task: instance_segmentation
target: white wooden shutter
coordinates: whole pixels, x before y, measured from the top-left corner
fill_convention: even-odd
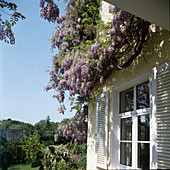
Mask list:
[[[97,97],[96,114],[96,152],[96,166],[101,168],[106,169],[107,167],[107,151],[108,133],[108,94],[107,92],[102,94]]]
[[[156,91],[155,95],[156,93],[155,101],[151,101],[155,102],[156,108],[155,106],[156,120],[156,133],[157,131],[156,138],[156,142],[157,164],[157,168],[160,169],[170,169],[170,61],[153,69],[154,74],[153,82],[155,82],[156,87],[152,89]]]

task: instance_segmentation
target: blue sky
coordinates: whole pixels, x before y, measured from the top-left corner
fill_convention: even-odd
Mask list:
[[[58,122],[65,118],[69,118],[74,116],[74,113],[70,113],[70,109],[68,105],[68,100],[66,100],[66,107],[68,108],[65,114],[63,115],[58,112],[58,108],[59,104],[56,100],[52,98],[54,91],[45,92],[44,88],[48,83],[49,79],[49,75],[48,70],[51,65],[51,59],[54,54],[50,50],[50,38],[52,34],[55,30],[55,24],[47,22],[39,16],[39,0],[27,0],[21,1],[17,0],[13,0],[18,6],[18,11],[22,13],[26,18],[26,20],[21,20],[14,26],[13,30],[15,34],[16,41],[15,45],[7,44],[1,41],[0,44],[0,120],[10,118],[16,120],[23,121],[29,123],[34,124],[41,120],[45,119],[48,115],[51,117],[51,121]],[[64,13],[64,9],[65,7],[62,0],[56,1],[61,9],[60,13]]]

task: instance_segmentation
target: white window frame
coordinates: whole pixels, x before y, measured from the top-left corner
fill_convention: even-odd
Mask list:
[[[137,85],[139,85],[147,81],[149,81],[150,85],[150,109],[144,109],[148,112],[149,110],[150,120],[150,168],[152,168],[152,161],[156,161],[154,157],[153,159],[152,146],[153,148],[152,140],[152,136],[154,136],[155,131],[156,130],[152,129],[152,124],[154,124],[154,122],[152,122],[151,109],[151,104],[152,106],[151,99],[151,80],[150,73],[147,73],[122,85],[113,89],[112,92],[112,96],[111,108],[111,153],[110,164],[109,168],[112,169],[114,168],[119,169],[132,169],[135,167],[131,167],[120,165],[120,143],[119,145],[120,137],[119,133],[120,134],[119,109],[119,93],[123,91],[133,87]],[[132,166],[134,166],[133,164]],[[116,148],[118,149],[115,149]],[[133,156],[133,153],[132,154]],[[132,158],[133,160],[133,157]],[[137,162],[136,163],[137,165]]]
[[[120,109],[118,113],[119,113],[119,136],[120,136],[120,128],[121,128],[121,122],[120,121],[121,121],[121,119],[124,119],[124,118],[132,118],[132,123],[133,125],[132,125],[132,133],[133,135],[132,135],[132,140],[131,141],[124,141],[124,142],[129,142],[132,143],[132,166],[131,167],[130,166],[122,165],[122,164],[119,164],[119,166],[126,169],[126,168],[129,168],[130,169],[130,168],[137,169],[137,162],[139,161],[137,159],[138,158],[138,155],[137,154],[139,153],[137,152],[137,145],[138,143],[148,143],[150,145],[150,141],[148,141],[146,142],[146,141],[139,141],[137,140],[137,136],[138,136],[138,119],[137,118],[138,118],[138,116],[140,116],[140,115],[149,115],[150,118],[150,108],[140,109],[137,110],[137,106],[136,106],[136,87],[137,87],[137,85],[140,85],[141,84],[144,83],[144,82],[142,82],[134,86],[133,86],[133,94],[135,95],[133,97],[134,97],[134,110],[133,111],[125,112],[124,113],[120,113]],[[119,162],[120,162],[120,149],[119,149],[119,151],[118,151],[118,158],[119,158]],[[123,142],[123,140],[120,140],[120,137],[119,137],[119,148],[120,148],[120,143],[121,141]],[[119,98],[120,98],[120,92],[119,92]],[[119,108],[120,108],[120,103],[119,103]],[[127,90],[130,88],[126,89]],[[147,80],[145,82],[146,82]]]

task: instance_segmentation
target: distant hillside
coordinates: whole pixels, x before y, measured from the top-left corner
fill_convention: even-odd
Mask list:
[[[0,121],[0,123],[4,130],[5,129],[11,129],[26,130],[33,130],[34,128],[35,127],[31,124],[22,122],[16,120],[6,119],[8,120],[4,120]]]

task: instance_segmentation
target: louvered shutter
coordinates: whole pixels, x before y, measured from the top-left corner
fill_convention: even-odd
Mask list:
[[[160,169],[170,169],[170,61],[153,69],[154,73],[155,85],[156,95],[155,102],[156,108],[155,106],[156,120],[156,125],[157,123],[156,130],[157,134],[156,136],[157,146],[156,144],[157,160],[157,168]]]
[[[96,166],[102,168],[106,169],[107,167],[107,150],[108,132],[108,94],[107,92],[103,94],[102,94],[97,97],[96,114]]]

